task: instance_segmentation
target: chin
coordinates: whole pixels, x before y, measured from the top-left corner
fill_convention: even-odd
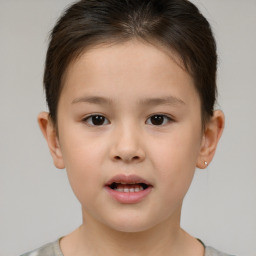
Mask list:
[[[111,228],[116,231],[126,233],[135,233],[144,232],[150,229],[151,228],[147,226],[147,227],[139,225],[134,226],[136,225],[131,226],[127,225],[123,226],[119,225],[121,226],[112,226]]]
[[[141,216],[139,217],[137,216],[125,215],[130,217],[126,218],[128,217],[122,218],[123,217],[117,218],[113,219],[115,220],[109,221],[108,223],[104,223],[107,225],[112,229],[119,232],[132,233],[143,232],[148,230],[154,227],[155,225],[154,221],[146,218],[146,217]]]

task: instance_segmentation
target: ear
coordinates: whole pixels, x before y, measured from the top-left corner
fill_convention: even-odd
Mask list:
[[[50,116],[48,112],[43,112],[38,115],[38,123],[43,134],[48,144],[49,149],[53,159],[54,164],[57,168],[61,169],[65,168],[65,167],[60,146],[56,130],[56,128],[53,123]]]
[[[214,155],[217,147],[218,142],[222,134],[224,128],[225,118],[223,112],[219,110],[215,110],[213,116],[210,120],[206,125],[203,136],[199,155],[197,162],[197,167],[201,169],[203,169],[207,167],[213,158]]]

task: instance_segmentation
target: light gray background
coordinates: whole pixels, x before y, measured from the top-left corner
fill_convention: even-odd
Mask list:
[[[42,87],[42,77],[48,34],[64,7],[72,2],[67,0],[0,0],[0,132],[0,256],[18,255],[55,239],[71,231],[81,223],[80,207],[70,188],[64,171],[58,170],[54,167],[46,144],[37,126],[36,117],[39,112],[46,109]],[[226,113],[226,127],[214,160],[207,170],[197,170],[192,186],[185,200],[182,218],[182,226],[195,236],[201,238],[204,242],[224,251],[242,256],[256,256],[256,169],[255,165],[256,153],[256,40],[256,0],[196,0],[194,1],[211,23],[218,43],[219,63],[218,83],[219,87],[219,107]]]

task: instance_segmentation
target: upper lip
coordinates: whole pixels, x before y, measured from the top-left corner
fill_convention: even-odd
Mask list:
[[[114,183],[119,183],[130,184],[134,184],[143,183],[149,186],[152,186],[148,181],[136,175],[130,175],[120,174],[111,178],[106,184],[106,186],[109,186]]]

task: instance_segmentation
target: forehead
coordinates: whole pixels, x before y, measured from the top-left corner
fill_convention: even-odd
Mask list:
[[[141,88],[146,96],[148,90],[154,89],[163,90],[168,86],[170,89],[172,86],[174,94],[176,89],[181,88],[185,89],[190,87],[191,92],[195,92],[193,79],[185,69],[179,57],[173,52],[159,45],[154,45],[134,40],[129,42],[107,45],[100,45],[85,51],[77,58],[71,62],[67,69],[63,83],[63,90],[74,94],[79,88],[80,90],[95,91],[113,89],[113,87],[118,90],[127,89],[131,88],[131,90]]]

